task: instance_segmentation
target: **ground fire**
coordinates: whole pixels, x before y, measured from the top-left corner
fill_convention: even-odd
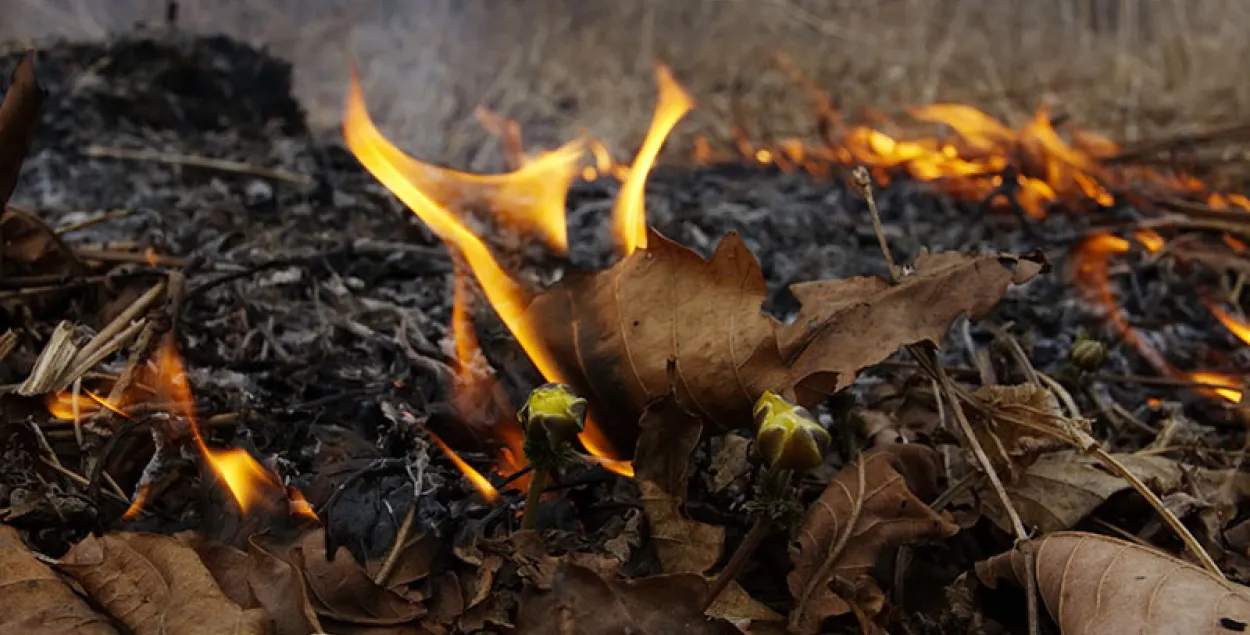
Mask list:
[[[655,91],[629,149],[589,135],[529,153],[525,141],[545,134],[506,98],[454,104],[498,140],[502,173],[477,174],[439,155],[417,159],[399,148],[410,140],[370,117],[368,75],[351,71],[340,135],[328,140],[309,128],[282,62],[233,40],[174,33],[120,38],[106,45],[51,46],[41,57],[0,55],[0,71],[12,72],[0,118],[0,604],[0,631],[165,634],[309,635],[313,633],[729,633],[1172,632],[1230,631],[1250,622],[1250,478],[1245,473],[1250,324],[1245,315],[1250,202],[1228,175],[1185,159],[1194,146],[1231,133],[1122,144],[1079,126],[1058,101],[1000,120],[973,103],[935,103],[854,121],[788,61],[782,66],[813,99],[809,137],[752,140],[769,122],[736,121],[725,138],[691,137],[712,111],[687,63],[652,66]],[[553,98],[543,116],[577,117],[587,103]]]

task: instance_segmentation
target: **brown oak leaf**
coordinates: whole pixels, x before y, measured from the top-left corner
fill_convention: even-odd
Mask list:
[[[19,62],[12,74],[10,83],[0,107],[0,210],[7,203],[16,185],[20,169],[28,151],[38,119],[39,111],[45,92],[39,87],[35,72],[35,53],[27,53]]]
[[[5,609],[0,612],[0,635],[117,635],[118,631],[113,628],[106,617],[96,612],[47,566],[36,559],[23,543],[17,531],[11,527],[0,524],[0,593]]]
[[[914,490],[935,490],[934,483],[912,483],[925,475],[936,476],[937,453],[928,447],[908,444],[866,453],[853,463],[841,470],[806,514],[798,535],[798,549],[793,558],[795,567],[786,580],[795,603],[790,615],[790,630],[796,633],[816,633],[822,619],[857,610],[871,614],[873,606],[859,607],[838,594],[844,589],[854,589],[855,597],[880,597],[880,592],[869,574],[883,550],[911,541],[951,536],[960,529],[946,517],[935,512],[917,498]]]
[[[58,569],[75,579],[98,605],[137,635],[164,635],[171,633],[190,635],[267,635],[272,632],[270,619],[264,610],[241,608],[226,596],[194,550],[173,537],[139,533],[113,533],[98,537],[90,536],[74,546],[58,565]]]
[[[752,405],[764,390],[774,390],[808,407],[852,382],[860,370],[886,358],[903,345],[942,338],[952,321],[964,314],[979,319],[995,305],[1011,284],[1030,280],[1044,264],[1015,256],[954,253],[923,255],[914,263],[913,272],[895,285],[876,277],[821,281],[792,285],[791,290],[802,305],[796,320],[783,324],[760,311],[768,291],[758,262],[737,233],[727,233],[710,260],[652,230],[645,250],[638,250],[603,272],[571,274],[533,300],[526,312],[526,323],[535,325],[564,379],[589,399],[596,420],[617,448],[630,448],[637,433],[635,425],[647,405],[669,393],[669,363],[675,366],[676,397],[683,407],[698,414],[712,431],[724,431],[749,423]]]
[[[1193,635],[1224,635],[1245,630],[1250,621],[1250,589],[1216,576],[1192,564],[1146,546],[1101,535],[1079,532],[1057,532],[1033,542],[1037,591],[1064,635],[1118,635],[1124,633],[1183,633]],[[1026,556],[1015,549],[976,565],[977,578],[992,588],[1003,579],[1021,582],[1026,574]]]

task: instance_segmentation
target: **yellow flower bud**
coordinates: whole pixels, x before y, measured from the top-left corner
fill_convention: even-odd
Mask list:
[[[534,389],[518,413],[518,418],[525,430],[527,439],[543,438],[551,449],[572,442],[584,429],[587,406],[586,400],[578,396],[565,384],[548,383]]]
[[[766,391],[756,403],[753,412],[756,425],[756,446],[771,469],[802,471],[813,469],[821,464],[831,443],[831,437],[807,409],[792,403],[770,391]]]
[[[1074,343],[1070,353],[1070,362],[1080,370],[1087,372],[1098,372],[1106,362],[1108,355],[1106,346],[1101,342],[1081,334]]]

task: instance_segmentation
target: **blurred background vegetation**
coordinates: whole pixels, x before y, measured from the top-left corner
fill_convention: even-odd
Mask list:
[[[1244,67],[1250,56],[1250,3],[1243,0],[180,0],[178,25],[189,32],[228,34],[267,48],[295,62],[297,87],[315,127],[332,134],[338,123],[351,53],[359,62],[370,108],[386,132],[417,156],[478,169],[496,167],[497,146],[473,116],[479,103],[521,122],[527,148],[549,147],[585,131],[607,142],[621,156],[628,156],[644,134],[655,101],[653,62],[666,61],[700,104],[680,127],[669,151],[683,157],[696,133],[724,143],[736,121],[758,140],[813,134],[816,119],[810,96],[777,59],[783,54],[799,72],[825,91],[834,106],[852,120],[871,112],[905,124],[904,107],[954,100],[977,106],[1013,125],[1026,120],[1041,102],[1075,122],[1125,142],[1244,119],[1250,114],[1250,82]],[[55,38],[98,38],[131,30],[140,23],[164,29],[166,0],[0,0],[0,41],[28,44]]]

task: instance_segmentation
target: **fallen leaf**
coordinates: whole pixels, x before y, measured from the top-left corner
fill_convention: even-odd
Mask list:
[[[936,513],[915,496],[914,490],[936,491],[936,483],[917,482],[937,474],[938,454],[928,447],[908,444],[865,453],[855,462],[841,470],[807,512],[798,535],[798,549],[793,556],[795,567],[786,580],[795,603],[790,615],[790,629],[797,633],[816,633],[822,619],[851,612],[857,607],[836,592],[834,588],[857,588],[857,595],[869,596],[867,584],[876,588],[869,575],[882,551],[911,541],[948,537],[960,529],[944,515]]]
[[[27,53],[19,62],[12,74],[10,83],[0,107],[0,210],[7,203],[15,187],[22,164],[27,154],[38,121],[39,109],[44,97],[44,91],[39,87],[35,72],[35,53]]]
[[[324,529],[305,534],[296,556],[298,568],[302,569],[312,605],[320,617],[350,624],[378,626],[398,625],[414,621],[425,613],[422,606],[374,583],[345,547],[339,546],[333,561],[326,558]]]
[[[675,398],[665,397],[654,403],[645,411],[638,426],[640,433],[634,459],[635,479],[640,492],[639,497],[647,517],[651,538],[664,573],[704,573],[721,558],[724,540],[724,528],[697,522],[686,517],[682,509],[686,494],[690,458],[702,435],[702,422],[697,416],[681,407]]]
[[[749,459],[750,440],[746,437],[738,434],[728,433],[719,438],[720,444],[714,456],[710,470],[713,476],[711,487],[712,492],[719,492],[729,487],[732,483],[749,473],[751,467]]]
[[[634,580],[605,579],[588,569],[565,562],[561,565],[550,591],[530,589],[522,599],[516,621],[516,635],[730,635],[739,631],[725,620],[709,619],[702,613],[700,603],[706,592],[707,582],[702,576],[691,574],[668,574]]]
[[[280,556],[279,550],[262,544],[258,535],[249,539],[248,552],[248,566],[246,572],[246,582],[257,603],[268,612],[276,628],[277,635],[302,635],[325,632],[312,604],[302,573],[287,551]]]
[[[1142,545],[1100,535],[1078,532],[1058,532],[1033,542],[1038,593],[1064,635],[1118,635],[1124,633],[1223,635],[1245,631],[1250,623],[1250,589],[1221,578],[1187,562]],[[1015,549],[976,565],[977,578],[994,588],[999,580],[1024,581],[1027,557]]]
[[[427,532],[421,532],[408,538],[396,558],[396,564],[385,580],[386,587],[396,593],[413,601],[420,601],[420,594],[412,589],[413,585],[429,576],[434,562],[443,546],[436,536]],[[368,561],[366,568],[367,575],[375,580],[385,563],[387,556]]]
[[[1097,459],[1074,452],[1060,452],[1043,456],[1027,469],[1015,483],[1006,484],[1006,491],[1025,525],[1042,535],[1074,527],[1114,496],[1131,489],[1127,481],[1106,471]],[[1185,466],[1175,460],[1163,456],[1125,453],[1112,456],[1157,494],[1164,496],[1177,492],[1188,480],[1200,491],[1209,490],[1213,495],[1230,472]],[[992,495],[982,497],[983,513],[1003,531],[1010,531],[1009,522],[1000,502]],[[1231,473],[1239,491],[1250,491],[1250,474]]]
[[[1057,429],[1056,422],[1064,418],[1057,399],[1049,389],[1032,384],[983,386],[974,393],[984,408],[984,412],[974,411],[969,413],[969,420],[981,445],[986,451],[996,472],[1012,483],[1035,461],[1044,454],[1069,446],[1048,431]]]
[[[90,536],[75,545],[56,567],[74,578],[98,605],[137,635],[164,635],[171,633],[190,635],[264,635],[272,632],[270,620],[263,610],[242,608],[227,597],[194,551],[173,537],[139,533],[112,533],[100,537]]]
[[[4,598],[5,609],[0,612],[0,635],[118,635],[106,617],[96,612],[47,566],[36,559],[22,541],[17,531],[11,527],[0,524],[0,597]]]
[[[0,270],[6,276],[29,275],[66,275],[82,273],[85,269],[73,252],[50,227],[35,215],[13,206],[7,206],[0,215],[0,236],[5,237],[0,247]]]
[[[1013,256],[948,253],[921,256],[915,263],[914,272],[895,285],[876,277],[799,283],[790,289],[802,306],[793,323],[781,323],[760,311],[768,292],[759,264],[737,233],[727,233],[710,260],[652,230],[645,250],[638,250],[603,272],[571,274],[532,301],[526,312],[526,323],[539,326],[542,339],[565,380],[590,399],[595,420],[618,447],[631,447],[638,420],[647,406],[670,392],[668,364],[674,365],[676,396],[682,407],[698,414],[711,430],[723,432],[750,423],[753,402],[767,389],[809,407],[851,383],[859,371],[886,358],[904,344],[941,339],[954,320],[965,313],[976,319],[989,311],[1012,284],[1029,280],[1042,269],[1042,264]]]

